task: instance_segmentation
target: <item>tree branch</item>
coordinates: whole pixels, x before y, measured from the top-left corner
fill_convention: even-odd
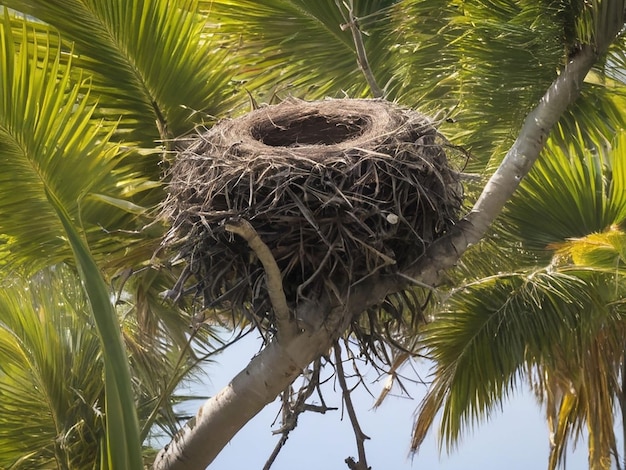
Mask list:
[[[238,235],[245,239],[251,249],[256,255],[262,263],[265,273],[268,292],[274,313],[277,331],[277,336],[279,341],[287,342],[291,338],[298,334],[298,329],[296,323],[293,319],[285,297],[280,270],[268,246],[263,242],[254,228],[246,219],[230,220],[225,226],[225,230]]]
[[[331,303],[329,299],[318,299],[300,302],[297,315],[307,318],[315,314],[325,319],[318,328],[305,330],[286,343],[273,340],[251,360],[247,367],[237,374],[230,383],[217,394],[204,403],[192,420],[188,421],[171,442],[160,451],[153,465],[153,470],[203,470],[212,462],[222,449],[242,427],[293,382],[309,364],[328,352],[339,337],[348,327],[352,319],[363,311],[363,307],[380,304],[388,294],[395,278],[373,276],[353,290],[346,301]]]
[[[205,469],[214,459],[222,449],[242,427],[296,379],[304,368],[321,353],[319,349],[324,343],[326,334],[318,332],[318,336],[303,334],[296,337],[286,346],[274,339],[223,389],[204,403],[192,420],[188,421],[170,443],[159,454],[155,460],[153,468],[160,470],[176,470]]]
[[[519,135],[495,173],[490,178],[470,213],[460,221],[452,231],[429,246],[424,254],[402,274],[427,285],[436,285],[442,271],[455,265],[458,260],[468,247],[482,239],[490,225],[500,213],[505,204],[509,200],[540,154],[552,128],[569,105],[573,103],[579,94],[584,78],[598,57],[592,46],[582,46],[581,50],[568,63],[562,72],[548,89],[538,104],[526,118]]]
[[[343,367],[341,349],[339,342],[337,341],[334,346],[335,365],[338,379],[342,392],[343,400],[354,431],[358,453],[358,462],[354,462],[352,457],[347,458],[345,461],[351,470],[369,470],[367,463],[366,455],[364,445],[364,441],[370,438],[362,431],[351,399],[351,392],[346,383],[345,374]]]

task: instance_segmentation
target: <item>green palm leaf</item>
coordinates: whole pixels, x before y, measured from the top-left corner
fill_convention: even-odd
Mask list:
[[[489,1],[458,2],[423,0],[412,0],[401,4],[397,11],[401,36],[396,77],[403,85],[398,92],[398,99],[406,104],[433,112],[443,108],[452,113],[455,123],[442,123],[442,130],[453,142],[466,146],[472,153],[473,158],[468,162],[472,171],[481,170],[489,159],[500,160],[514,139],[524,117],[555,77],[555,72],[564,62],[564,51],[567,47],[562,38],[562,25],[559,2]]]
[[[302,0],[284,0],[242,1],[221,0],[202,2],[203,10],[213,22],[219,23],[221,31],[229,35],[232,41],[237,44],[240,66],[237,78],[245,83],[245,87],[253,94],[282,92],[310,99],[333,95],[368,96],[369,89],[366,81],[358,66],[354,43],[350,31],[340,27],[347,22],[335,0],[326,0],[313,2]],[[392,66],[389,60],[393,43],[392,24],[388,16],[394,1],[355,1],[355,14],[359,19],[360,28],[365,34],[364,41],[372,70],[380,86],[384,88],[391,76]]]
[[[568,441],[578,439],[583,429],[588,428],[590,468],[609,468],[612,455],[617,455],[615,435],[613,430],[615,402],[623,394],[619,380],[624,349],[623,274],[625,237],[622,228],[626,212],[624,180],[624,134],[620,131],[609,144],[596,120],[588,119],[586,131],[577,126],[575,135],[566,135],[566,125],[562,122],[559,132],[547,147],[545,158],[540,160],[508,206],[491,242],[512,241],[511,251],[531,269],[542,259],[551,263],[550,267],[531,274],[505,275],[482,279],[454,292],[444,311],[425,331],[425,341],[437,363],[434,386],[422,405],[413,443],[419,445],[439,409],[444,409],[440,433],[449,447],[457,442],[464,429],[482,419],[513,390],[521,377],[529,379],[546,405],[554,437],[549,466],[555,469],[563,457]],[[466,276],[470,277],[482,250],[491,253],[492,244],[475,248],[467,260]],[[619,119],[607,119],[608,123],[619,123]],[[494,252],[506,252],[502,247]]]
[[[80,222],[78,207],[82,198],[100,183],[103,177],[111,170],[116,148],[107,144],[106,137],[90,120],[93,109],[87,106],[88,89],[85,83],[71,83],[68,68],[60,65],[61,52],[44,53],[37,57],[32,57],[28,47],[16,47],[6,21],[2,26],[0,59],[2,64],[0,106],[0,157],[5,170],[0,177],[0,195],[1,233],[11,251],[9,260],[22,265],[31,263],[36,267],[47,264],[53,264],[70,256],[69,246],[60,236],[63,231],[61,224],[46,195],[46,190],[56,196]],[[86,180],[86,175],[95,176]]]
[[[93,468],[98,466],[101,451],[106,451],[104,374],[100,342],[76,276],[67,268],[57,266],[40,272],[27,283],[15,278],[4,283],[0,300],[0,398],[0,468]],[[186,350],[179,350],[158,332],[153,332],[137,322],[143,315],[150,322],[152,314],[132,315],[122,310],[124,337],[130,352],[138,411],[145,435],[154,423],[172,433],[177,429],[178,418],[168,398],[176,385],[193,373],[199,361]],[[136,302],[137,308],[147,308],[140,299]]]
[[[398,83],[395,99],[434,115],[453,118],[441,123],[441,130],[455,144],[463,145],[472,153],[467,168],[471,172],[490,171],[499,163],[512,142],[524,117],[582,41],[601,42],[610,28],[594,33],[597,23],[592,14],[597,9],[615,8],[607,13],[610,18],[618,19],[619,2],[603,2],[602,8],[581,2],[504,0],[496,2],[492,1],[455,2],[426,0],[413,0],[399,3],[394,13],[399,33],[396,44],[394,83]],[[616,45],[595,68],[574,108],[562,117],[560,125],[568,130],[562,133],[567,143],[582,130],[588,142],[610,139],[616,130],[623,127],[623,88],[614,77],[623,54]],[[583,22],[580,18],[582,9],[589,13]]]
[[[551,250],[571,238],[580,238],[592,233],[606,231],[612,224],[621,224],[626,218],[626,165],[624,155],[626,147],[626,134],[620,131],[610,151],[601,147],[594,151],[584,149],[584,138],[580,132],[578,141],[572,141],[565,150],[559,145],[548,145],[544,158],[537,163],[506,208],[502,222],[504,233],[508,238],[520,241],[529,249],[551,255]]]
[[[436,362],[433,385],[421,406],[416,424],[412,447],[418,448],[435,418],[438,410],[443,409],[440,435],[450,449],[466,428],[485,418],[506,396],[514,391],[522,376],[527,361],[535,362],[539,358],[549,360],[553,346],[566,350],[583,351],[576,336],[572,337],[571,331],[586,331],[593,319],[581,317],[584,311],[598,310],[599,303],[593,286],[586,282],[584,272],[550,272],[541,271],[528,275],[503,275],[478,281],[455,292],[447,304],[444,312],[424,330],[424,344]]]
[[[195,124],[222,114],[229,108],[230,72],[227,66],[228,52],[220,48],[220,43],[205,31],[206,19],[199,15],[194,1],[147,0],[139,2],[120,0],[3,0],[3,4],[43,21],[36,26],[39,31],[49,30],[49,24],[58,31],[66,44],[71,43],[77,56],[73,63],[91,76],[94,97],[98,99],[97,115],[119,123],[118,132],[125,141],[135,141],[150,148],[161,137],[176,136],[189,132]],[[25,22],[34,23],[25,18]]]
[[[13,40],[9,18],[5,15],[0,38],[2,49],[0,53],[0,157],[6,169],[0,181],[0,220],[0,230],[8,246],[13,265],[20,268],[45,265],[72,258],[79,271],[104,346],[108,449],[111,464],[116,468],[141,468],[141,452],[138,427],[127,360],[110,294],[82,236],[80,205],[86,195],[105,181],[117,148],[109,144],[107,137],[91,119],[93,109],[88,106],[89,90],[85,83],[73,83],[70,66],[61,64],[61,51]],[[21,38],[30,37],[25,26]]]
[[[558,127],[552,135],[554,141],[553,145],[560,144],[570,155],[574,151],[581,156],[588,149],[598,149],[603,152],[612,147],[616,136],[626,125],[626,120],[623,110],[626,105],[626,86],[618,81],[609,78],[607,68],[600,72],[594,71],[588,75],[580,97],[568,111],[562,116]]]
[[[80,78],[80,72],[72,66],[72,51],[63,49],[56,34],[46,35],[11,17],[5,19],[0,29],[3,50],[0,54],[2,65],[0,107],[0,159],[5,170],[0,175],[0,215],[0,240],[7,255],[3,257],[4,264],[33,272],[44,266],[54,264],[71,258],[71,251],[63,237],[60,223],[44,192],[49,191],[59,200],[89,241],[90,247],[95,256],[114,268],[121,259],[144,261],[152,255],[160,231],[155,226],[151,232],[138,230],[148,222],[143,204],[154,204],[154,196],[160,185],[152,180],[150,174],[140,172],[142,157],[108,141],[113,130],[110,125],[94,118],[90,80]]]
[[[131,383],[131,379],[128,361],[115,311],[110,300],[110,293],[92,256],[61,204],[48,192],[51,204],[55,209],[67,235],[92,312],[102,342],[105,368],[106,409],[107,431],[107,460],[111,468],[119,468],[140,469],[142,465],[141,446],[138,423]]]
[[[612,272],[622,275],[626,258],[626,234],[615,226],[613,226],[606,231],[599,233],[593,233],[584,237],[571,239],[555,246],[557,258],[561,258],[566,262],[570,262],[576,265],[593,267],[596,270],[603,270],[607,272]]]
[[[83,312],[85,305],[83,297],[72,277],[56,269],[41,274],[28,284],[17,282],[3,286],[0,297],[0,382],[0,468],[95,468],[100,460],[100,448],[104,442],[103,421],[104,389],[102,379],[103,374],[99,340],[94,327]]]
[[[585,322],[570,332],[570,336],[577,336],[577,341],[567,343],[571,349],[567,349],[556,344],[551,348],[549,361],[530,362],[531,376],[537,395],[545,404],[548,412],[550,429],[553,436],[549,464],[549,469],[556,469],[559,463],[563,461],[568,441],[575,442],[583,437],[583,430],[588,431],[589,464],[592,469],[611,469],[611,457],[617,458],[616,439],[614,428],[616,404],[623,407],[620,377],[624,357],[625,339],[625,316],[618,303],[608,302],[603,307],[580,313],[586,317],[595,317],[590,323]],[[616,294],[615,290],[606,288],[613,276],[595,276],[597,281],[593,287],[606,301]]]

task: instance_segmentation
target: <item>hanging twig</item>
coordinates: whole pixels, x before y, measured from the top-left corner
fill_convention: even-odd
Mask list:
[[[367,463],[364,445],[364,441],[370,438],[361,430],[351,398],[351,391],[348,387],[345,379],[345,375],[342,362],[342,357],[341,348],[338,340],[334,346],[335,366],[338,380],[342,390],[343,400],[354,431],[358,453],[358,462],[355,462],[351,456],[344,460],[351,470],[370,470]]]
[[[291,399],[292,391],[291,386],[282,393],[282,427],[272,434],[282,434],[281,438],[274,449],[263,468],[263,470],[269,470],[289,437],[289,433],[296,428],[298,421],[299,415],[306,411],[311,411],[324,414],[328,411],[337,410],[337,408],[326,406],[323,399],[320,394],[322,405],[315,405],[306,403],[306,401],[313,393],[318,387],[320,382],[319,379],[321,362],[318,358],[313,367],[313,372],[306,385],[299,390],[295,403],[291,404]]]
[[[282,283],[282,279],[280,270],[268,246],[263,242],[254,228],[247,220],[240,219],[238,220],[232,220],[225,224],[225,229],[244,238],[250,247],[262,263],[265,273],[268,292],[275,316],[278,340],[285,341],[297,335],[297,326],[295,322],[291,317],[291,313],[287,303]]]
[[[357,55],[357,62],[367,81],[374,98],[382,98],[384,94],[382,90],[378,85],[369,64],[364,45],[361,31],[359,27],[357,17],[354,15],[353,0],[349,0],[348,3],[343,2],[343,6],[347,9],[348,13],[347,18],[342,9],[342,5],[339,0],[335,0],[335,2],[346,22],[340,26],[343,31],[350,28],[353,38]]]
[[[274,448],[271,454],[263,468],[263,470],[269,470],[277,457],[280,451],[287,441],[290,430],[282,430],[281,438]],[[290,396],[292,392],[292,389],[290,385],[281,395],[282,407],[282,420],[283,424],[289,420],[290,408]],[[294,426],[295,429],[295,423]]]
[[[263,468],[263,470],[269,470],[280,452],[282,448],[285,444],[289,436],[289,432],[284,432],[281,437],[274,449]]]

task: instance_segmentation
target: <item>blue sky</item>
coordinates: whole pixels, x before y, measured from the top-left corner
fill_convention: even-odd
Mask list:
[[[363,389],[354,392],[353,397],[363,431],[372,439],[366,442],[368,463],[374,470],[436,469],[443,470],[493,469],[522,470],[546,468],[548,451],[548,434],[542,412],[534,398],[529,392],[522,391],[503,406],[503,410],[465,436],[456,450],[452,454],[439,453],[435,431],[428,436],[419,453],[412,458],[408,452],[414,413],[425,390],[425,386],[414,384],[412,388],[413,399],[389,397],[378,410],[371,410],[373,398]],[[335,406],[341,409],[326,414],[304,413],[272,467],[273,470],[346,470],[345,457],[357,455],[354,437],[347,415],[342,421],[341,396],[333,391],[333,384],[328,384],[325,398],[328,406]],[[271,434],[279,425],[272,426],[280,407],[277,400],[253,419],[227,446],[212,465],[210,469],[262,469],[279,438]],[[207,376],[202,378],[203,384],[196,383],[180,391],[186,394],[213,395],[242,369],[258,350],[259,344],[253,332],[206,367]],[[582,442],[567,458],[567,470],[582,470],[587,468],[586,443]],[[194,415],[202,401],[191,401],[183,404],[184,411]],[[382,382],[371,385],[373,394],[380,390]],[[425,367],[420,373],[426,375]]]

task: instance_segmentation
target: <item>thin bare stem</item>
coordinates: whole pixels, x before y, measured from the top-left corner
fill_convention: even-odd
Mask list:
[[[283,430],[281,438],[274,448],[270,456],[264,465],[263,470],[269,470],[273,464],[278,455],[288,439],[289,431]],[[284,391],[281,396],[282,404],[282,420],[284,424],[287,421],[289,412],[290,402],[290,396],[292,392],[291,386]]]
[[[269,470],[285,444],[289,436],[289,432],[284,432],[281,437],[279,441],[276,445],[272,453],[265,464],[262,470]]]
[[[286,341],[297,335],[297,325],[293,319],[285,297],[280,269],[268,246],[263,242],[254,228],[246,219],[230,220],[225,226],[225,229],[240,236],[245,239],[251,249],[256,255],[262,263],[265,273],[268,292],[275,316],[278,340],[281,341]]]
[[[344,14],[340,0],[336,0],[335,3],[342,13],[342,14],[346,23],[341,25],[342,30],[350,29],[353,37],[357,55],[357,62],[367,81],[371,91],[373,98],[382,98],[384,95],[383,90],[379,87],[371,69],[369,63],[363,41],[362,34],[358,24],[358,18],[354,15],[353,0],[349,0],[347,4],[344,1],[343,6],[347,9],[348,13],[347,18],[345,14]]]
[[[351,457],[347,458],[345,462],[351,470],[370,470],[370,467],[368,467],[364,445],[364,441],[369,438],[361,429],[351,398],[351,391],[348,387],[345,378],[345,373],[343,368],[341,347],[338,341],[334,345],[335,364],[337,376],[342,392],[343,400],[354,431],[358,453],[358,463]]]
[[[311,411],[324,414],[328,411],[335,410],[338,408],[327,407],[322,400],[322,405],[317,405],[307,404],[306,401],[318,387],[320,382],[319,379],[321,361],[318,359],[315,363],[312,374],[308,381],[308,383],[301,388],[294,403],[291,402],[291,397],[293,393],[291,386],[282,393],[282,425],[280,429],[273,433],[282,435],[262,470],[269,470],[289,437],[289,433],[296,428],[298,421],[299,415],[306,411]]]

